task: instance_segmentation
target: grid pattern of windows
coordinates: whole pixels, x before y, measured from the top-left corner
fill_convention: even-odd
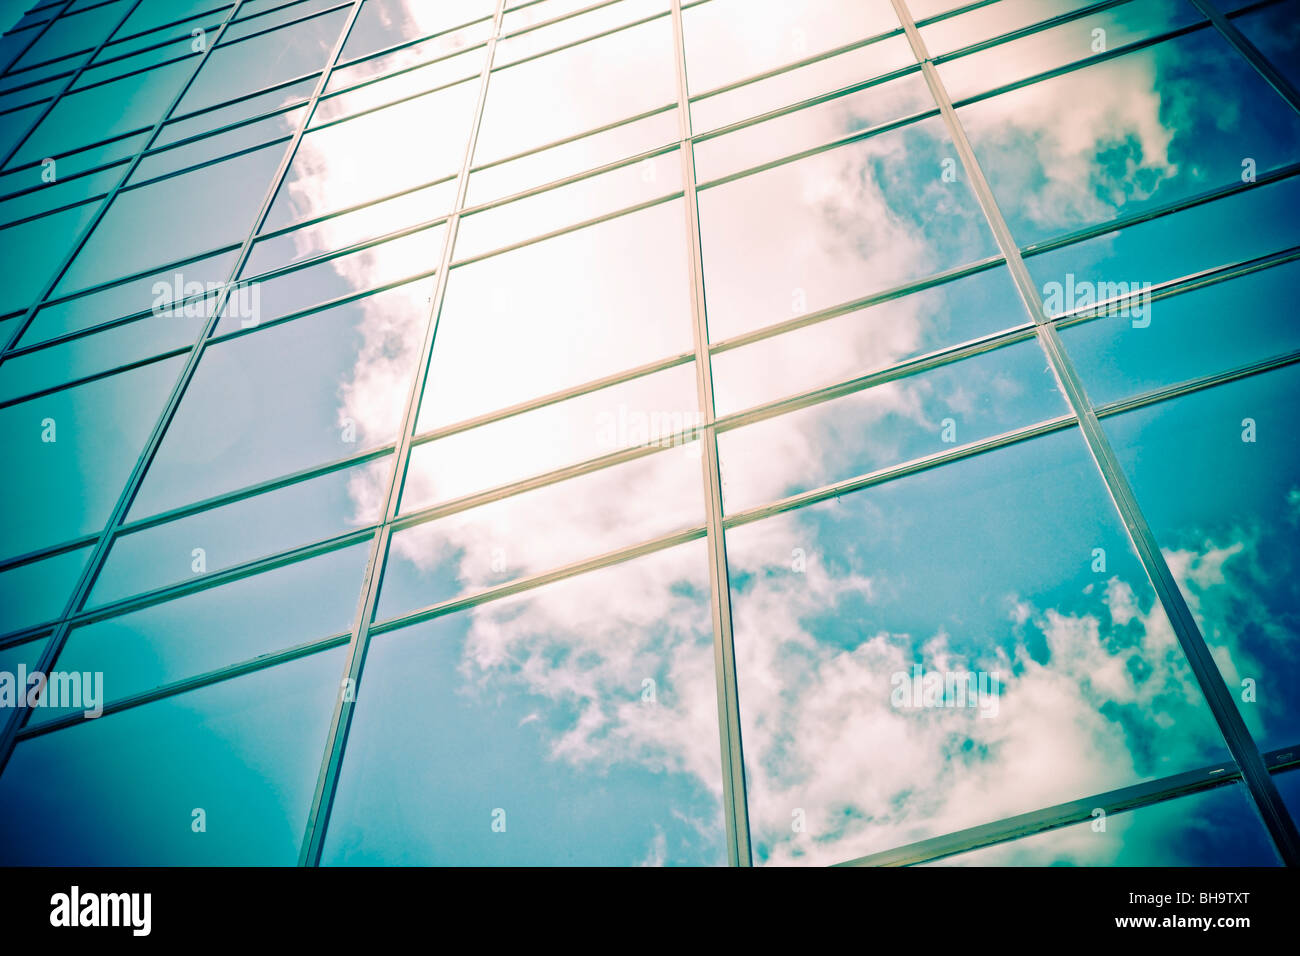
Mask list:
[[[60,0],[35,6],[0,43],[0,438],[6,453],[0,544],[0,854],[3,863],[1300,864],[1300,756],[1300,459],[1289,422],[1300,393],[1300,335],[1291,301],[1300,263],[1300,3],[1295,0],[348,0]]]

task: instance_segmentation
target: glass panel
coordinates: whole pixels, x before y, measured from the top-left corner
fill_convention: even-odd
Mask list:
[[[698,182],[704,182],[835,141],[842,137],[910,115],[936,109],[934,101],[922,76],[918,72],[892,81],[789,113],[695,145],[696,174]]]
[[[1271,254],[1300,243],[1300,224],[1291,212],[1300,201],[1300,177],[1292,177],[1123,229],[1025,259],[1026,265],[1041,289],[1048,314],[1059,314],[1086,303],[1085,281],[1094,293],[1104,285],[1109,289],[1116,283],[1157,284],[1237,262]],[[1065,293],[1072,288],[1074,293],[1067,299]]]
[[[698,542],[376,638],[370,647],[324,851],[326,864],[721,864],[725,862],[716,697],[705,547]]]
[[[382,50],[407,40],[412,40],[493,15],[496,0],[445,0],[435,5],[412,3],[407,0],[366,0],[359,14],[342,53],[342,62]]]
[[[899,23],[887,0],[807,0],[796,5],[779,0],[713,0],[682,11],[687,71],[692,93],[699,93],[835,49],[857,40],[899,29]]]
[[[24,144],[9,166],[38,161],[87,144],[148,127],[157,121],[181,87],[198,65],[198,56],[194,56],[147,71],[75,92],[61,98]]]
[[[486,60],[486,46],[480,46],[458,55],[445,57],[423,66],[407,68],[405,72],[391,74],[387,78],[371,82],[328,96],[320,101],[312,117],[311,126],[315,126],[393,103],[400,99],[416,95],[469,78],[479,78]],[[411,59],[409,51],[403,50],[401,59]],[[394,54],[392,66],[396,70],[399,57]],[[333,82],[336,74],[331,79],[331,86],[347,85]]]
[[[1300,349],[1300,330],[1288,312],[1300,274],[1300,263],[1292,262],[1235,279],[1129,309],[1129,315],[1119,314],[1063,329],[1061,335],[1093,402],[1101,404],[1152,389],[1250,364],[1254,361]]]
[[[1241,784],[1235,783],[1224,787],[1105,817],[1105,830],[1099,830],[1090,821],[940,860],[940,865],[993,867],[1000,866],[1278,866],[1278,857]]]
[[[217,328],[218,335],[267,322],[328,301],[431,270],[438,262],[445,240],[445,226],[437,226],[410,235],[241,287],[231,300]],[[361,308],[375,310],[393,307],[394,300],[403,311],[396,318],[413,335],[424,329],[420,314],[421,300],[413,293],[360,304]],[[431,286],[428,299],[422,301],[425,320],[431,305]]]
[[[85,547],[5,570],[0,573],[0,633],[7,633],[57,618],[62,614],[91,548]]]
[[[701,191],[699,204],[710,339],[715,341],[812,311],[837,305],[994,254],[998,251],[940,120],[936,117]]]
[[[0,443],[6,450],[7,464],[0,479],[0,497],[9,502],[45,503],[42,507],[10,508],[0,515],[0,558],[11,557],[100,530],[105,523],[148,435],[151,431],[180,370],[183,359],[173,358],[0,409]]]
[[[152,152],[141,160],[128,182],[134,185],[150,179],[219,159],[239,151],[253,148],[292,135],[305,117],[306,105],[214,135]]]
[[[229,276],[236,254],[231,251],[175,266],[164,272],[154,273],[91,293],[41,307],[19,343],[24,347],[64,334],[92,327],[100,323],[147,311],[172,311],[171,305],[220,288]],[[183,317],[184,309],[196,307],[189,303],[177,306]]]
[[[394,460],[386,457],[333,471],[290,485],[117,537],[86,604],[93,608],[172,584],[180,584],[199,576],[326,539],[377,521],[382,505],[382,494]]]
[[[1295,546],[1295,526],[1300,517],[1300,481],[1297,477],[1295,441],[1289,424],[1300,383],[1300,369],[1292,366],[1103,420],[1104,427],[1131,482],[1138,501],[1246,723],[1263,751],[1292,746],[1300,737],[1300,708],[1294,690],[1300,683],[1300,664],[1294,651],[1300,630],[1300,557]]]
[[[692,349],[685,213],[681,201],[665,203],[457,268],[450,274],[436,334],[417,430],[426,431]]]
[[[62,162],[51,159],[52,166],[45,164],[7,175],[7,181],[0,188],[6,191],[20,189],[25,191],[0,201],[0,223],[10,223],[17,220],[37,216],[96,197],[101,197],[117,185],[126,170],[126,163],[114,165],[86,175],[73,175],[69,167],[59,167]],[[41,175],[51,169],[62,178],[49,184],[41,181]]]
[[[223,43],[213,50],[177,108],[179,114],[215,105],[324,68],[349,12],[346,8],[295,23],[290,26],[229,44]]]
[[[915,63],[907,40],[900,36],[887,39],[721,93],[695,100],[691,107],[694,133],[699,134],[798,101],[856,84]]]
[[[1204,20],[1194,5],[1180,0],[1139,0],[1101,10],[1070,22],[939,64],[938,72],[954,102],[1069,64],[1083,62],[1094,56]],[[1128,67],[1115,67],[1109,71],[1118,78],[1110,82],[1101,74],[1089,74],[1089,80],[1107,85],[1133,83],[1143,90],[1143,97],[1117,98],[1105,89],[1083,101],[1092,104],[1086,118],[1080,115],[1075,126],[1086,122],[1101,123],[1102,109],[1111,108],[1123,117],[1126,107],[1135,112],[1148,109],[1161,99],[1146,70],[1140,69],[1131,75],[1121,76]],[[1210,57],[1221,60],[1219,51],[1212,51]],[[1202,31],[1201,44],[1211,31]],[[1125,139],[1115,139],[1116,144],[1125,145]]]
[[[1224,760],[1228,754],[1080,436],[1072,428],[726,532],[754,859],[761,864],[836,862]]]
[[[194,115],[169,121],[161,130],[154,145],[160,147],[194,136],[206,134],[212,130],[274,111],[309,99],[316,87],[316,78],[287,84],[257,95]]]
[[[1296,772],[1296,767],[1286,772],[1275,773],[1273,779],[1285,803],[1293,818],[1300,815],[1300,772]]]
[[[48,639],[47,635],[40,638],[9,647],[0,648],[0,673],[14,675],[13,679],[15,691],[22,686],[17,680],[17,671],[20,666],[24,667],[30,671],[36,667]]]
[[[468,188],[467,204],[473,206],[546,184],[575,173],[584,171],[678,141],[680,132],[676,108],[649,117],[587,136],[511,161],[475,170],[471,176]]]
[[[1089,6],[1095,0],[1002,0],[922,28],[920,34],[931,57],[938,57],[969,45],[988,40],[1025,27]]]
[[[1294,85],[1300,85],[1300,4],[1296,0],[1286,0],[1235,18],[1230,22]]]
[[[0,784],[0,857],[5,864],[86,865],[291,865],[296,862],[319,770],[321,754],[338,691],[346,650],[339,648],[18,743]],[[194,829],[201,813],[204,829]]]
[[[124,3],[109,3],[83,12],[59,17],[16,63],[17,68],[21,68],[92,48],[106,39],[128,11]]]
[[[478,86],[477,79],[331,125],[309,131],[303,138],[267,221],[271,228],[351,207],[438,179],[455,172],[462,162]]]
[[[19,224],[0,228],[0,259],[6,263],[5,281],[0,284],[0,313],[27,309],[37,300],[99,208],[101,202],[97,200]]]
[[[377,613],[379,619],[389,618],[423,607],[674,532],[704,524],[704,505],[699,442],[691,443],[399,531],[392,536]]]
[[[120,192],[61,280],[58,292],[69,292],[175,260],[203,254],[228,244],[241,242],[249,231],[287,147],[282,142],[208,166]],[[168,215],[167,210],[184,210],[184,215]]]
[[[716,414],[725,415],[772,400],[845,381],[856,376],[893,366],[904,360],[1026,323],[1027,318],[1006,268],[1000,267],[891,300],[712,356]]]
[[[673,37],[670,17],[661,18],[494,72],[490,80],[483,118],[474,158],[477,165],[532,149],[676,102],[677,97]],[[592,77],[601,77],[598,84],[592,84]]]
[[[99,606],[163,586],[186,582],[201,574],[219,571],[256,559],[317,542],[378,520],[383,494],[392,464],[389,456],[374,461],[342,469],[195,514],[117,537],[91,592],[88,606]]]
[[[958,446],[1069,412],[1037,341],[1031,340],[965,359],[958,362],[720,434],[718,439],[725,507],[732,512]]]
[[[526,32],[518,32],[498,42],[494,59],[494,66],[504,66],[613,29],[636,20],[668,12],[669,4],[666,0],[621,0]],[[521,19],[527,17],[534,24],[569,11],[558,10],[554,3],[531,6],[503,18],[503,35],[516,29]],[[589,7],[595,5],[589,2],[569,3],[570,8]]]
[[[201,302],[192,307],[182,307],[172,312],[164,312],[58,345],[11,357],[0,367],[0,401],[6,401],[88,376],[111,371],[120,366],[192,344],[205,326],[209,303]]]
[[[1220,186],[1243,182],[1243,156],[1259,174],[1300,159],[1300,119],[1213,30],[1203,30],[1105,63],[1048,80],[963,108],[959,114],[1012,233],[1022,245],[1179,199]],[[1222,136],[1223,115],[1231,110],[1233,136]],[[1062,102],[1089,104],[1085,112],[1062,111]]]
[[[391,442],[396,437],[429,315],[433,279],[424,279],[295,320],[214,344],[207,348],[147,475],[131,513],[141,517],[288,474]]]
[[[539,193],[465,217],[459,227],[455,250],[457,260],[482,254],[542,235],[625,208],[682,190],[682,168],[679,150],[674,151]]]
[[[403,513],[509,483],[629,447],[664,442],[677,433],[703,424],[698,404],[694,363],[689,363],[645,376],[414,446],[404,484],[401,509]]]
[[[105,703],[121,700],[157,687],[346,631],[352,626],[370,543],[366,542],[116,617],[73,628],[53,668],[59,671],[101,674]],[[33,713],[33,724],[74,712],[69,708],[47,707]]]
[[[224,7],[220,0],[142,0],[115,35],[119,37],[124,37],[160,27],[208,11]]]
[[[424,221],[429,221],[449,213],[455,202],[456,182],[454,178],[419,189],[303,227],[259,240],[255,243],[243,272],[243,276],[254,276],[320,255],[370,240]],[[268,221],[266,229],[271,230],[279,226]],[[436,265],[438,260],[425,262],[425,267]],[[282,213],[288,208],[281,206]]]
[[[373,77],[386,77],[405,69],[411,69],[419,65],[446,58],[449,63],[454,54],[486,43],[492,32],[493,20],[489,17],[472,25],[435,36],[423,41],[399,48],[389,53],[371,57],[334,70],[326,86],[326,91],[333,92],[347,88]],[[351,56],[345,47],[345,55],[339,62],[346,62]],[[349,38],[360,36],[355,28]]]

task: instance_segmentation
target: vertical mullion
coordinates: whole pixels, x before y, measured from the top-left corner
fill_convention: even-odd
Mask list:
[[[1209,19],[1215,28],[1288,103],[1295,111],[1300,112],[1300,93],[1292,83],[1276,69],[1254,44],[1249,41],[1237,28],[1235,24],[1219,11],[1215,5],[1205,0],[1191,0],[1194,6]]]
[[[170,393],[167,401],[142,449],[108,520],[101,531],[61,616],[36,665],[36,670],[47,674],[63,648],[71,626],[68,619],[81,609],[106,558],[115,533],[124,520],[198,365],[207,343],[220,318],[232,288],[292,161],[316,104],[355,20],[360,4],[358,0],[353,6],[334,49],[309,101],[309,106],[289,145],[231,268],[230,278],[218,294],[211,313]],[[151,143],[191,85],[219,40],[225,28],[237,15],[244,0],[236,0],[219,28],[213,41],[205,50],[196,69],[157,122],[149,139]],[[24,705],[12,709],[0,735],[0,774],[4,770],[15,746],[17,733],[28,711]],[[136,155],[123,179],[127,178],[143,156],[146,144]]]
[[[1077,373],[1062,344],[1057,329],[1046,314],[1033,281],[953,107],[948,95],[903,0],[891,0],[936,102],[980,204],[1012,274],[1017,290],[1036,327],[1036,334],[1057,379],[1078,420],[1080,430],[1147,575],[1169,619],[1199,687],[1236,762],[1258,812],[1284,862],[1290,865],[1300,865],[1300,836],[1270,776],[1261,755],[1239,712],[1144,516]]]
[[[697,194],[681,0],[671,0],[677,78],[680,148],[688,240],[692,319],[698,398],[705,421],[699,439],[703,447],[702,463],[705,492],[707,538],[724,807],[729,863],[733,866],[752,866],[752,861],[740,721],[729,576],[725,542],[713,388],[710,359]]]
[[[381,526],[376,534],[369,557],[348,649],[348,656],[326,743],[300,852],[299,866],[317,866],[320,861],[371,636],[370,632],[387,553],[412,446],[412,441],[445,292],[461,213],[465,207],[470,170],[483,115],[495,51],[506,0],[497,0],[491,36],[488,41],[474,114],[468,133],[465,155],[458,176],[454,210],[448,219],[430,312],[405,408],[385,501]],[[354,693],[343,694],[342,687],[354,688]]]

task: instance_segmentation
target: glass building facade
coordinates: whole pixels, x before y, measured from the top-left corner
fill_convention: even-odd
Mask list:
[[[59,0],[34,6],[0,42],[0,443],[0,862],[8,864],[1239,864],[1299,863],[1300,744],[1300,321],[1300,3],[1295,0],[612,0]]]

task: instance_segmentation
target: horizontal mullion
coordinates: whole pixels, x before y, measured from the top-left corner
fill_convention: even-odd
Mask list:
[[[1172,799],[1221,787],[1240,779],[1240,772],[1235,763],[1229,761],[1099,794],[973,827],[851,860],[838,866],[906,866],[929,862],[1091,820],[1095,809],[1102,808],[1110,815],[1157,804]]]
[[[126,697],[104,703],[99,719],[139,706],[212,685],[305,657],[334,647],[346,645],[350,637],[350,632],[343,632],[268,653],[238,663],[172,682]],[[36,711],[29,708],[27,721],[15,738],[20,741],[75,726],[86,720],[82,712],[78,711],[45,721],[32,722],[32,716]]]
[[[413,611],[399,616],[372,623],[368,631],[374,636],[468,609],[587,573],[623,563],[679,545],[704,538],[708,532],[703,524],[692,528],[671,533],[631,546],[610,551],[556,568]]]
[[[1046,435],[1074,427],[1078,422],[1073,414],[1064,414],[993,436],[849,478],[760,505],[723,515],[723,529],[743,526],[771,517],[807,507],[891,481],[917,474]]]
[[[697,184],[697,192],[722,185],[845,146],[906,127],[940,115],[938,105],[851,133],[845,134],[823,143],[800,151]]]
[[[720,433],[819,405],[885,384],[907,378],[999,349],[1035,339],[1035,325],[1026,321],[1003,330],[917,356],[881,369],[874,370],[844,381],[794,394],[716,418],[711,423]]]
[[[694,351],[675,354],[557,391],[548,393],[496,410],[416,434],[411,443],[413,447],[500,421],[522,414],[595,392],[605,388],[629,382],[656,373],[687,364],[694,360]]]

